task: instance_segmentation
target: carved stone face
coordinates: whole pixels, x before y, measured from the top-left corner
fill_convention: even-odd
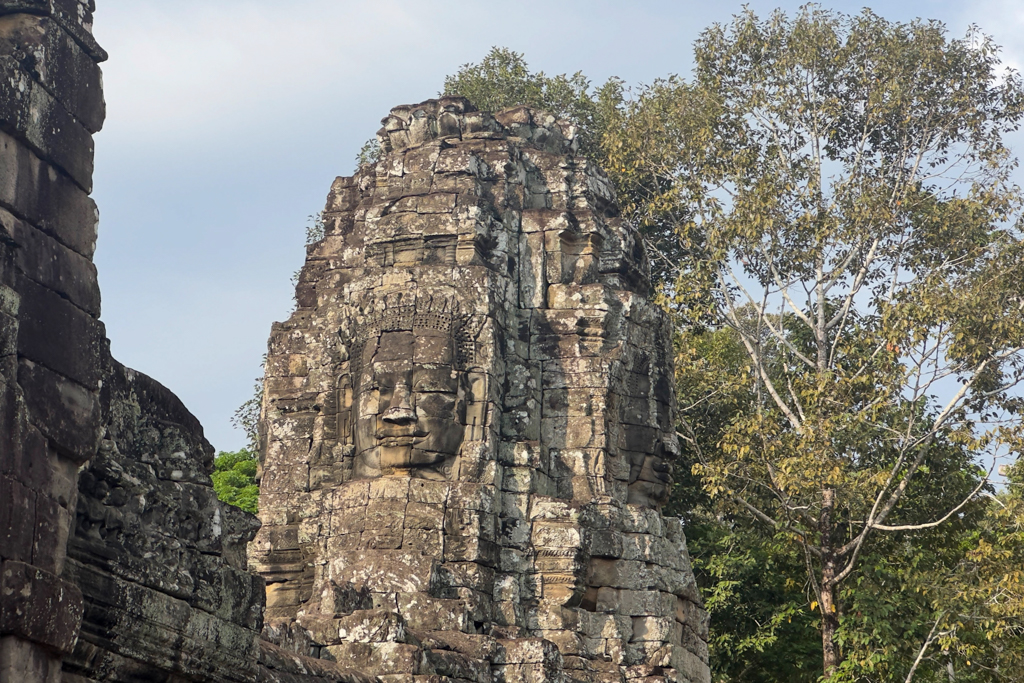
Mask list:
[[[466,385],[464,374],[455,368],[451,336],[438,330],[418,329],[414,331],[389,331],[369,340],[363,348],[359,375],[355,379],[353,408],[354,416],[355,476],[368,477],[391,473],[400,473],[431,478],[445,478],[444,464],[458,454],[465,436],[466,412]]]

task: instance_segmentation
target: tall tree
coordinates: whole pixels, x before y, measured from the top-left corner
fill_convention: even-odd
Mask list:
[[[821,613],[807,574],[805,554],[789,533],[764,524],[724,496],[710,497],[700,489],[700,478],[685,475],[689,465],[700,462],[717,449],[734,422],[757,409],[756,391],[747,354],[736,333],[727,327],[719,330],[688,330],[677,335],[677,390],[685,447],[675,490],[666,513],[684,515],[692,562],[712,619],[710,646],[712,671],[717,682],[789,683],[818,681],[822,668]],[[949,523],[910,534],[892,534],[873,540],[861,553],[857,575],[841,587],[839,602],[846,613],[837,636],[846,657],[835,681],[904,681],[925,640],[947,634],[932,627],[950,614],[946,592],[951,577],[961,570],[985,506],[977,500]],[[916,488],[911,493],[917,518],[925,521],[966,497],[979,482],[970,454],[962,449],[931,460],[930,489]],[[765,510],[773,505],[767,492],[750,489],[746,494],[749,502]],[[934,672],[936,661],[918,668],[919,677]]]
[[[868,580],[866,560],[896,542],[913,545],[930,531],[961,519],[987,481],[975,465],[1021,448],[1020,405],[1014,392],[1024,375],[1024,246],[1015,219],[1021,199],[1009,176],[1016,163],[1001,139],[1021,121],[1024,90],[1016,73],[999,70],[997,48],[973,28],[964,39],[950,40],[938,22],[892,23],[869,12],[850,17],[809,5],[792,18],[777,12],[765,21],[747,10],[727,26],[712,26],[697,40],[695,82],[659,81],[623,107],[619,126],[609,126],[603,146],[618,187],[636,188],[637,216],[659,227],[677,276],[665,288],[666,300],[689,325],[729,328],[743,349],[751,402],[724,427],[714,448],[704,450],[696,468],[709,492],[762,524],[802,554],[819,618],[824,673],[839,676],[844,662],[842,624],[858,617],[844,610],[843,587]]]

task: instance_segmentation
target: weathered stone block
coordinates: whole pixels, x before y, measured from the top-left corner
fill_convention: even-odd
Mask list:
[[[73,513],[61,505],[45,491],[37,491],[36,499],[35,522],[33,533],[32,564],[37,567],[55,573],[60,571],[64,563],[69,533],[72,527]]]
[[[699,639],[707,641],[710,621],[708,612],[702,606],[684,598],[677,598],[675,614],[675,619],[691,628]]]
[[[107,60],[107,54],[97,43],[92,34],[94,4],[91,0],[87,2],[76,0],[0,0],[0,11],[7,13],[22,12],[53,17],[87,53],[96,63]]]
[[[91,133],[99,132],[105,116],[105,106],[102,93],[100,70],[94,59],[83,51],[71,36],[51,18],[22,14],[0,17],[0,54],[12,56]]]
[[[17,351],[17,339],[18,327],[17,318],[0,310],[0,358],[7,357],[13,360]],[[8,291],[13,293],[13,289]]]
[[[695,600],[699,595],[695,580],[691,571],[684,571],[653,565],[648,574],[649,587],[665,592],[687,597]]]
[[[581,530],[574,524],[538,521],[533,524],[532,540],[535,546],[547,548],[578,548],[582,546],[582,537]]]
[[[53,574],[31,565],[9,560],[0,565],[0,635],[14,635],[49,647],[61,653],[69,653],[75,642],[82,616],[82,595],[77,587]]]
[[[0,542],[0,558],[24,562],[32,562],[33,534],[35,526],[36,492],[25,486],[11,475],[0,475]]]
[[[581,612],[580,630],[589,637],[608,639],[616,639],[628,642],[633,636],[633,620],[629,617],[612,613]]]
[[[410,481],[409,500],[412,502],[436,505],[441,505],[447,500],[449,492],[450,486],[447,482],[432,481],[419,479]]]
[[[602,530],[592,532],[590,550],[591,555],[596,558],[618,558],[623,556],[622,535],[616,531],[606,530]]]
[[[374,646],[368,643],[342,643],[328,646],[323,649],[329,658],[357,670],[379,675],[400,674],[418,674],[427,670],[425,656],[422,650],[416,646],[398,643],[384,643]]]
[[[404,514],[404,525],[406,529],[430,529],[437,530],[443,527],[445,514],[443,506],[439,504],[420,503],[413,501],[408,504]]]
[[[487,513],[493,513],[496,508],[499,493],[495,487],[491,485],[461,481],[452,484],[447,503],[449,508],[460,508],[470,510],[477,510]]]
[[[650,587],[651,577],[646,564],[639,562],[615,559],[593,558],[589,564],[587,581],[589,586],[606,586],[636,590],[644,590]]]
[[[383,498],[372,499],[366,507],[364,532],[378,531],[383,532],[392,532],[402,528],[406,513],[407,503],[405,499]]]
[[[26,403],[33,422],[59,452],[74,462],[81,463],[93,455],[99,442],[101,430],[101,408],[97,393],[43,366],[26,359],[19,364],[18,380],[25,393]],[[89,374],[89,368],[82,365],[83,374]]]
[[[665,616],[674,615],[675,609],[675,596],[655,591],[648,591],[626,590],[618,590],[618,613],[629,616]]]
[[[74,305],[56,293],[22,276],[16,285],[21,296],[19,314],[19,353],[26,358],[41,364],[92,390],[98,388],[102,352],[104,348],[104,326],[93,316]]]
[[[492,667],[495,683],[545,683],[551,681],[559,681],[563,679],[543,664],[510,664],[508,665],[499,665]]]
[[[632,641],[653,641],[680,644],[681,638],[681,625],[672,617],[645,617],[633,617]]]
[[[569,523],[574,523],[580,520],[581,510],[579,506],[569,501],[538,497],[532,497],[530,513],[530,520],[555,521]]]
[[[97,221],[96,205],[87,193],[62,172],[41,159],[26,146],[7,133],[0,131],[0,203],[18,216],[35,225],[78,253],[90,259],[95,249]]]
[[[333,638],[318,641],[328,643],[343,641],[365,643],[404,642],[406,638],[406,629],[405,620],[399,615],[384,609],[360,611],[332,621],[334,631]]]
[[[439,567],[439,584],[445,592],[451,592],[451,589],[466,588],[488,595],[492,594],[494,590],[495,572],[492,568],[473,562],[448,562]]]
[[[489,662],[472,659],[456,652],[449,652],[441,650],[427,650],[426,654],[428,666],[441,676],[446,676],[452,679],[471,681],[475,683],[491,683],[491,674]]]
[[[370,500],[379,499],[391,499],[407,501],[409,497],[410,481],[405,478],[384,478],[371,481],[369,488],[369,496]]]
[[[62,681],[61,658],[50,649],[16,636],[0,636],[0,681],[44,681],[48,683],[55,683]],[[69,683],[78,683],[76,680]]]
[[[26,72],[22,69],[12,56],[0,55],[0,69],[10,77],[0,80],[0,119],[23,140],[41,157],[63,170],[79,186],[88,193],[92,190],[93,143],[90,133],[48,92]]]
[[[268,501],[276,494],[284,494],[296,491],[307,491],[309,487],[309,470],[291,467],[287,468],[279,466],[264,467],[260,483],[261,495],[267,494]],[[300,450],[306,444],[294,439],[289,445]],[[302,459],[297,458],[291,462],[305,464]],[[287,500],[295,501],[289,496]]]
[[[523,638],[514,640],[498,640],[498,647],[493,662],[499,664],[542,663],[558,660],[558,651],[553,644],[540,638]]]
[[[497,567],[500,551],[499,546],[493,542],[476,537],[456,536],[458,537],[446,537],[444,552],[444,562],[476,562],[488,567]]]
[[[514,547],[524,549],[529,548],[532,531],[532,525],[524,519],[512,517],[502,519],[499,531],[498,544],[505,547]]]
[[[471,615],[462,601],[457,599],[439,599],[423,593],[399,593],[396,597],[398,609],[408,623],[409,628],[418,631],[442,631],[465,632],[471,629]]]
[[[369,488],[370,482],[367,480],[349,482],[338,488],[335,492],[333,503],[333,509],[338,510],[357,508],[362,507],[366,505],[369,499]]]
[[[372,552],[368,550],[349,551],[330,561],[330,573],[336,583],[341,586],[363,587],[374,592],[404,592],[408,593],[425,592],[436,582],[437,560],[428,556],[410,555],[394,550]]]
[[[661,515],[656,511],[644,506],[630,504],[623,507],[623,513],[621,517],[621,529],[628,534],[649,534],[659,537],[664,536],[664,529]]]
[[[401,548],[410,553],[415,553],[437,557],[442,556],[444,547],[444,530],[410,529],[405,529],[402,536]]]
[[[365,531],[361,533],[359,547],[369,549],[396,550],[402,547],[404,536],[404,530],[398,528],[391,530],[377,530]]]
[[[516,494],[539,494],[543,495],[549,493],[551,488],[548,477],[535,469],[530,467],[509,467],[503,472],[502,483],[503,491]]]
[[[10,233],[19,246],[15,251],[15,264],[30,280],[61,295],[93,317],[98,317],[100,312],[100,297],[95,267],[90,260],[84,257],[4,210],[0,208],[0,222]]]
[[[530,496],[526,494],[520,494],[509,492],[502,492],[501,497],[501,513],[503,517],[515,519],[527,519],[529,515],[530,501]]]

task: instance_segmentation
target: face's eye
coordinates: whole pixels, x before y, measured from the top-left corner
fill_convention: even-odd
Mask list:
[[[455,394],[458,390],[458,376],[449,366],[439,368],[417,368],[413,377],[413,392],[430,392]]]
[[[361,392],[357,395],[356,406],[357,414],[361,417],[376,415],[379,411],[381,401],[379,391],[370,389]]]
[[[441,418],[454,419],[456,411],[456,400],[454,396],[444,393],[421,393],[416,395],[416,409],[418,414],[423,417],[434,418]]]

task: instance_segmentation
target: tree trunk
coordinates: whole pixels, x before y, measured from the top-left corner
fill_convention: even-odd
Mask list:
[[[836,587],[833,583],[835,572],[835,565],[834,558],[829,557],[825,560],[823,569],[820,601],[821,619],[821,629],[823,652],[824,673],[826,678],[832,674],[840,663],[839,651],[835,639],[839,624],[838,611],[835,598],[836,592]]]
[[[821,626],[824,674],[827,679],[836,669],[841,661],[835,638],[839,625],[838,608],[836,601],[837,585],[835,584],[836,568],[836,559],[832,551],[832,517],[835,501],[835,489],[823,489],[822,512],[819,531],[822,539],[822,570],[820,596]]]

